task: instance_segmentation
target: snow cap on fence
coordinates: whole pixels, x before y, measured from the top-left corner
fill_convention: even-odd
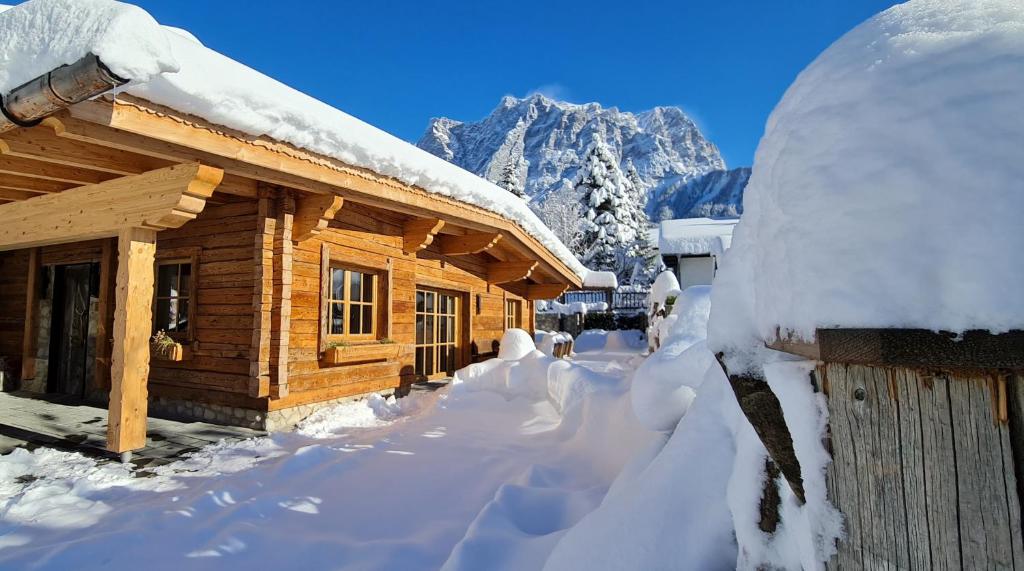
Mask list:
[[[809,341],[823,327],[897,327],[955,331],[983,329],[998,333],[1024,327],[1024,298],[1015,289],[1024,279],[1024,234],[1021,230],[1024,130],[1024,4],[1018,0],[913,0],[881,12],[837,41],[800,74],[769,118],[744,197],[744,213],[715,281],[709,342],[714,350],[752,348],[775,336],[777,330]]]

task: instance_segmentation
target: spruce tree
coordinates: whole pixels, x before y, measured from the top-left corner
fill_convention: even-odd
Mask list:
[[[656,255],[653,245],[650,241],[649,233],[652,223],[646,211],[647,203],[647,192],[636,168],[631,159],[627,159],[625,176],[630,183],[630,193],[626,209],[629,226],[635,230],[633,237],[627,247],[627,253],[628,263],[633,267],[630,272],[629,281],[631,285],[637,285],[649,282],[651,277]]]
[[[519,172],[522,168],[522,162],[525,160],[521,154],[517,156],[510,156],[503,166],[500,174],[500,178],[497,184],[508,191],[523,199],[527,198],[523,184],[519,177]]]
[[[631,215],[627,206],[632,185],[620,169],[617,159],[599,133],[595,133],[576,178],[575,189],[580,198],[584,215],[581,261],[591,269],[612,271],[622,277],[633,269],[627,258],[629,245],[634,240],[637,229],[630,226]]]

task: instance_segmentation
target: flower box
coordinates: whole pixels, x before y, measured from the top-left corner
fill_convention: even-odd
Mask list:
[[[342,345],[327,348],[322,359],[323,363],[329,365],[339,365],[391,360],[396,359],[401,345],[394,343],[374,343]]]
[[[154,343],[150,345],[151,356],[156,360],[169,361],[180,361],[184,360],[185,351],[183,345],[179,343]]]

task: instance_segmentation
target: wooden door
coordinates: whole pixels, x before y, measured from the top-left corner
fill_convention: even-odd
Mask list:
[[[98,264],[92,263],[54,266],[53,301],[50,328],[50,356],[47,379],[47,392],[79,397],[85,396],[85,389],[94,372],[95,327],[90,318],[94,298],[98,295]]]
[[[440,378],[452,375],[460,367],[461,347],[461,323],[460,314],[462,303],[461,297],[455,294],[425,289],[416,289],[416,353],[415,372],[417,377],[427,379]]]

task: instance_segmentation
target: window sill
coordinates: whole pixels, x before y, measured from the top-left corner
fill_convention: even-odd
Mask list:
[[[339,365],[392,360],[397,358],[400,349],[400,345],[396,343],[381,343],[373,341],[356,344],[335,346],[327,348],[321,360],[324,365]]]

